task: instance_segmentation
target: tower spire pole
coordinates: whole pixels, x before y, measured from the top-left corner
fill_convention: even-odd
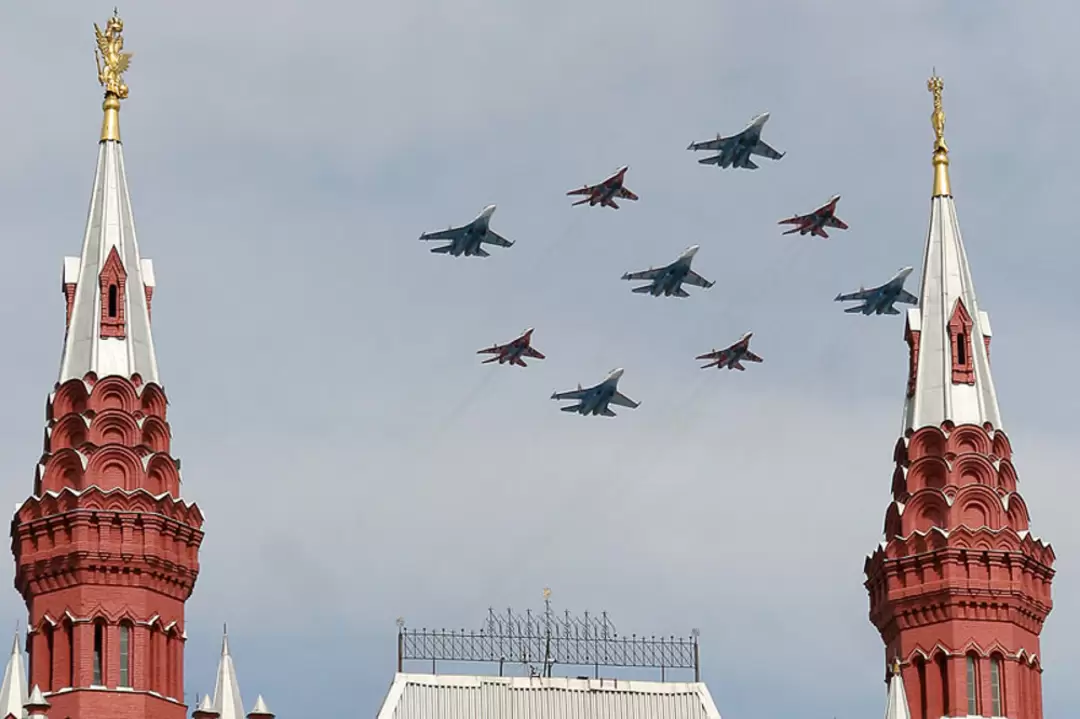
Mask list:
[[[935,68],[932,76],[927,83],[928,90],[933,94],[934,109],[930,119],[935,133],[935,139],[932,163],[934,167],[934,175],[933,196],[951,196],[949,168],[948,148],[944,138],[945,118],[942,102],[943,80],[937,76]]]
[[[103,32],[95,22],[94,28],[96,40],[95,57],[97,65],[99,83],[106,89],[102,107],[104,114],[100,140],[120,142],[119,113],[122,100],[128,97],[129,90],[123,79],[123,73],[129,68],[132,53],[123,51],[123,22],[117,11],[114,7],[114,14],[108,21]]]

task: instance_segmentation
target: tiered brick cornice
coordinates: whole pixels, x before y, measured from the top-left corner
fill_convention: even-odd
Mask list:
[[[197,505],[181,500],[179,462],[170,455],[171,433],[166,415],[167,399],[162,388],[137,376],[99,378],[93,374],[58,385],[48,399],[43,453],[37,467],[33,494],[17,510],[11,525],[12,550],[16,561],[15,585],[26,601],[30,612],[31,680],[46,691],[56,711],[74,716],[125,715],[162,719],[180,719],[183,715],[183,606],[193,591],[198,576],[203,517]]]
[[[940,427],[926,427],[910,433],[896,444],[891,500],[884,521],[885,540],[866,560],[864,569],[870,601],[870,618],[882,636],[889,660],[901,659],[914,719],[967,715],[967,667],[972,661],[978,679],[977,706],[990,707],[993,691],[988,676],[995,671],[996,680],[1012,687],[1003,694],[1016,710],[1007,712],[1009,717],[1032,719],[1041,716],[1039,633],[1052,608],[1051,587],[1055,557],[1052,547],[1031,534],[1028,507],[1020,495],[1008,437],[992,427],[945,423]]]

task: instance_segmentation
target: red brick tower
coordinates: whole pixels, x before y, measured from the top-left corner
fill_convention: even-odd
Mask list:
[[[105,88],[104,115],[96,172],[81,256],[65,258],[63,276],[67,326],[59,377],[47,402],[44,445],[31,496],[18,508],[11,525],[12,549],[16,564],[15,584],[28,608],[29,685],[40,687],[52,717],[178,719],[184,718],[184,607],[196,581],[203,518],[198,508],[181,500],[179,462],[170,455],[171,430],[166,418],[167,400],[159,378],[149,317],[154,281],[152,262],[140,258],[126,180],[119,126],[120,101],[129,94],[122,77],[130,56],[123,52],[122,21],[115,15],[98,35],[99,79]]]
[[[979,309],[950,188],[939,77],[928,82],[934,97],[934,187],[918,309],[908,310],[905,337],[911,351],[903,434],[896,446],[891,502],[885,517],[885,541],[865,561],[871,620],[885,642],[887,663],[899,659],[912,719],[975,717],[1042,719],[1040,633],[1051,606],[1054,551],[1030,532],[1028,509],[1019,493],[1010,443],[1002,427],[990,366],[991,333],[988,315]]]

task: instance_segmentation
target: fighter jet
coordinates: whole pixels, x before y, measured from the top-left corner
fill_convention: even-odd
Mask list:
[[[620,393],[617,388],[618,383],[624,372],[622,368],[611,370],[609,375],[600,383],[584,390],[579,383],[577,390],[552,393],[551,400],[580,400],[574,405],[561,407],[561,411],[578,413],[582,415],[600,415],[608,417],[616,416],[614,412],[609,408],[609,404],[635,409],[641,404]]]
[[[688,293],[681,287],[683,283],[705,288],[711,288],[715,283],[707,280],[692,270],[691,265],[693,258],[700,248],[696,245],[688,248],[673,262],[663,267],[630,273],[626,273],[622,276],[623,280],[651,281],[650,284],[637,287],[631,291],[635,293],[648,293],[654,296],[674,296],[682,298],[690,297]]]
[[[623,185],[628,166],[623,166],[612,175],[599,184],[593,185],[585,185],[581,188],[567,192],[567,196],[586,195],[585,199],[572,203],[572,207],[587,203],[591,206],[598,205],[619,209],[619,205],[615,202],[615,198],[637,201],[639,197]]]
[[[913,267],[904,267],[886,283],[869,289],[860,288],[858,292],[837,295],[834,301],[850,301],[861,300],[863,304],[845,309],[845,313],[861,313],[867,316],[871,314],[881,315],[882,314],[895,315],[901,313],[893,305],[898,302],[906,304],[917,305],[919,299],[904,289],[904,284],[907,278],[913,271]]]
[[[449,254],[456,257],[461,255],[470,256],[488,257],[489,253],[481,247],[482,243],[510,248],[514,243],[491,230],[489,226],[491,217],[496,209],[496,205],[489,205],[483,209],[479,215],[468,224],[457,227],[451,227],[444,231],[425,232],[418,238],[423,241],[436,240],[450,240],[451,244],[431,249],[433,253]]]
[[[841,195],[835,195],[825,204],[806,215],[798,215],[779,221],[778,224],[793,224],[797,227],[782,233],[786,235],[798,232],[801,236],[808,234],[825,238],[829,237],[824,228],[827,227],[841,229],[848,229],[848,225],[835,216],[836,207]]]
[[[758,169],[758,165],[751,160],[751,155],[756,155],[775,160],[781,159],[786,153],[779,152],[760,139],[761,131],[771,115],[767,112],[754,118],[749,125],[737,134],[725,137],[717,134],[716,139],[690,143],[688,150],[698,150],[719,151],[720,154],[698,160],[700,164],[714,164],[721,168],[729,167],[751,169]]]
[[[749,350],[749,345],[753,332],[748,332],[736,343],[722,350],[715,350],[697,357],[694,359],[710,361],[701,368],[706,369],[714,366],[718,369],[724,368],[744,371],[745,367],[740,363],[744,361],[762,363],[763,359]]]
[[[545,359],[545,355],[531,347],[531,338],[534,328],[529,328],[519,337],[504,345],[494,345],[489,348],[478,350],[477,354],[491,353],[497,355],[481,362],[486,363],[497,362],[501,364],[507,363],[524,367],[528,365],[521,358],[527,357],[541,360]]]

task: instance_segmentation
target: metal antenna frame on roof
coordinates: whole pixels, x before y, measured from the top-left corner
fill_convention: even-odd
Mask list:
[[[398,672],[403,671],[404,661],[429,661],[435,674],[437,661],[498,663],[501,677],[506,663],[529,666],[531,675],[552,676],[552,667],[556,664],[572,667],[592,667],[597,678],[601,667],[660,669],[663,682],[669,669],[694,670],[694,682],[700,681],[699,631],[695,628],[688,638],[670,637],[619,636],[606,611],[597,616],[586,613],[573,617],[568,610],[559,618],[551,609],[550,590],[544,589],[545,609],[538,617],[529,609],[522,616],[507,608],[505,614],[489,609],[484,628],[479,630],[427,629],[409,630],[401,617],[397,621]]]

